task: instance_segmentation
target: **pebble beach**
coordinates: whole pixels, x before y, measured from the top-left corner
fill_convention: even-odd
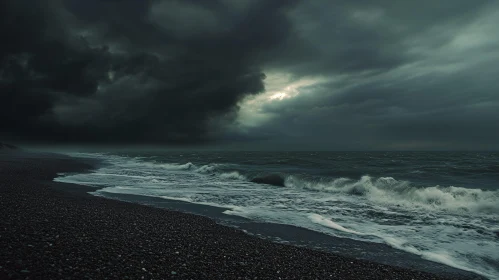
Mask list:
[[[304,248],[274,243],[251,236],[237,229],[220,225],[206,217],[91,196],[88,187],[54,182],[51,180],[61,172],[81,172],[92,169],[92,163],[86,162],[59,155],[25,153],[17,151],[0,152],[0,279],[446,279],[438,275],[350,258]]]

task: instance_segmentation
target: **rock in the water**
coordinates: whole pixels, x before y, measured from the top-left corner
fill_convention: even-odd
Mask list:
[[[251,180],[251,182],[262,184],[267,184],[281,187],[285,187],[284,182],[285,181],[283,177],[277,174],[270,174],[272,175],[268,175],[260,177],[256,177]]]

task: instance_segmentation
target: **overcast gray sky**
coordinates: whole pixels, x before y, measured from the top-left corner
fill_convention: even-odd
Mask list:
[[[0,46],[0,137],[13,141],[55,143],[202,145],[215,145],[235,148],[359,150],[499,149],[499,2],[491,0],[352,1],[342,0],[283,1],[217,0],[57,0],[47,1],[7,0],[2,3],[0,29],[7,43]]]

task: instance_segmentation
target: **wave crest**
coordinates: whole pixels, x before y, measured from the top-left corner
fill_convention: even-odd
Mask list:
[[[417,187],[407,181],[400,181],[390,177],[385,177],[375,178],[366,175],[356,181],[348,178],[341,178],[330,181],[320,181],[318,182],[303,180],[293,176],[289,176],[284,184],[288,187],[303,188],[315,191],[334,193],[342,193],[351,195],[362,196],[369,200],[379,203],[399,206],[403,204],[404,206],[421,207],[444,210],[463,211],[489,213],[499,214],[499,191],[486,191],[478,189],[470,189],[458,187],[444,187],[440,186],[424,187]]]
[[[234,172],[222,173],[218,176],[223,179],[230,180],[247,180],[247,178],[243,175],[236,171],[232,171]]]
[[[196,167],[193,163],[189,162],[184,164],[170,163],[162,163],[158,165],[162,167],[163,168],[169,170],[191,170],[195,168]]]
[[[154,163],[154,165],[158,165],[164,169],[176,171],[177,170],[181,171],[184,170],[189,171],[193,171],[199,173],[207,174],[216,173],[221,165],[222,164],[211,164],[203,165],[199,167],[191,162],[188,162],[184,164],[178,163]]]

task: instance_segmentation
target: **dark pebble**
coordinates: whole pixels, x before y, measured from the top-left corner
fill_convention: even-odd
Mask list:
[[[43,279],[163,279],[167,278],[182,279],[445,279],[437,275],[339,256],[309,249],[274,243],[250,236],[238,230],[216,224],[213,220],[204,217],[100,198],[88,195],[89,188],[76,185],[53,183],[52,180],[58,172],[80,172],[91,167],[86,163],[62,156],[0,153],[0,279],[18,278]]]

